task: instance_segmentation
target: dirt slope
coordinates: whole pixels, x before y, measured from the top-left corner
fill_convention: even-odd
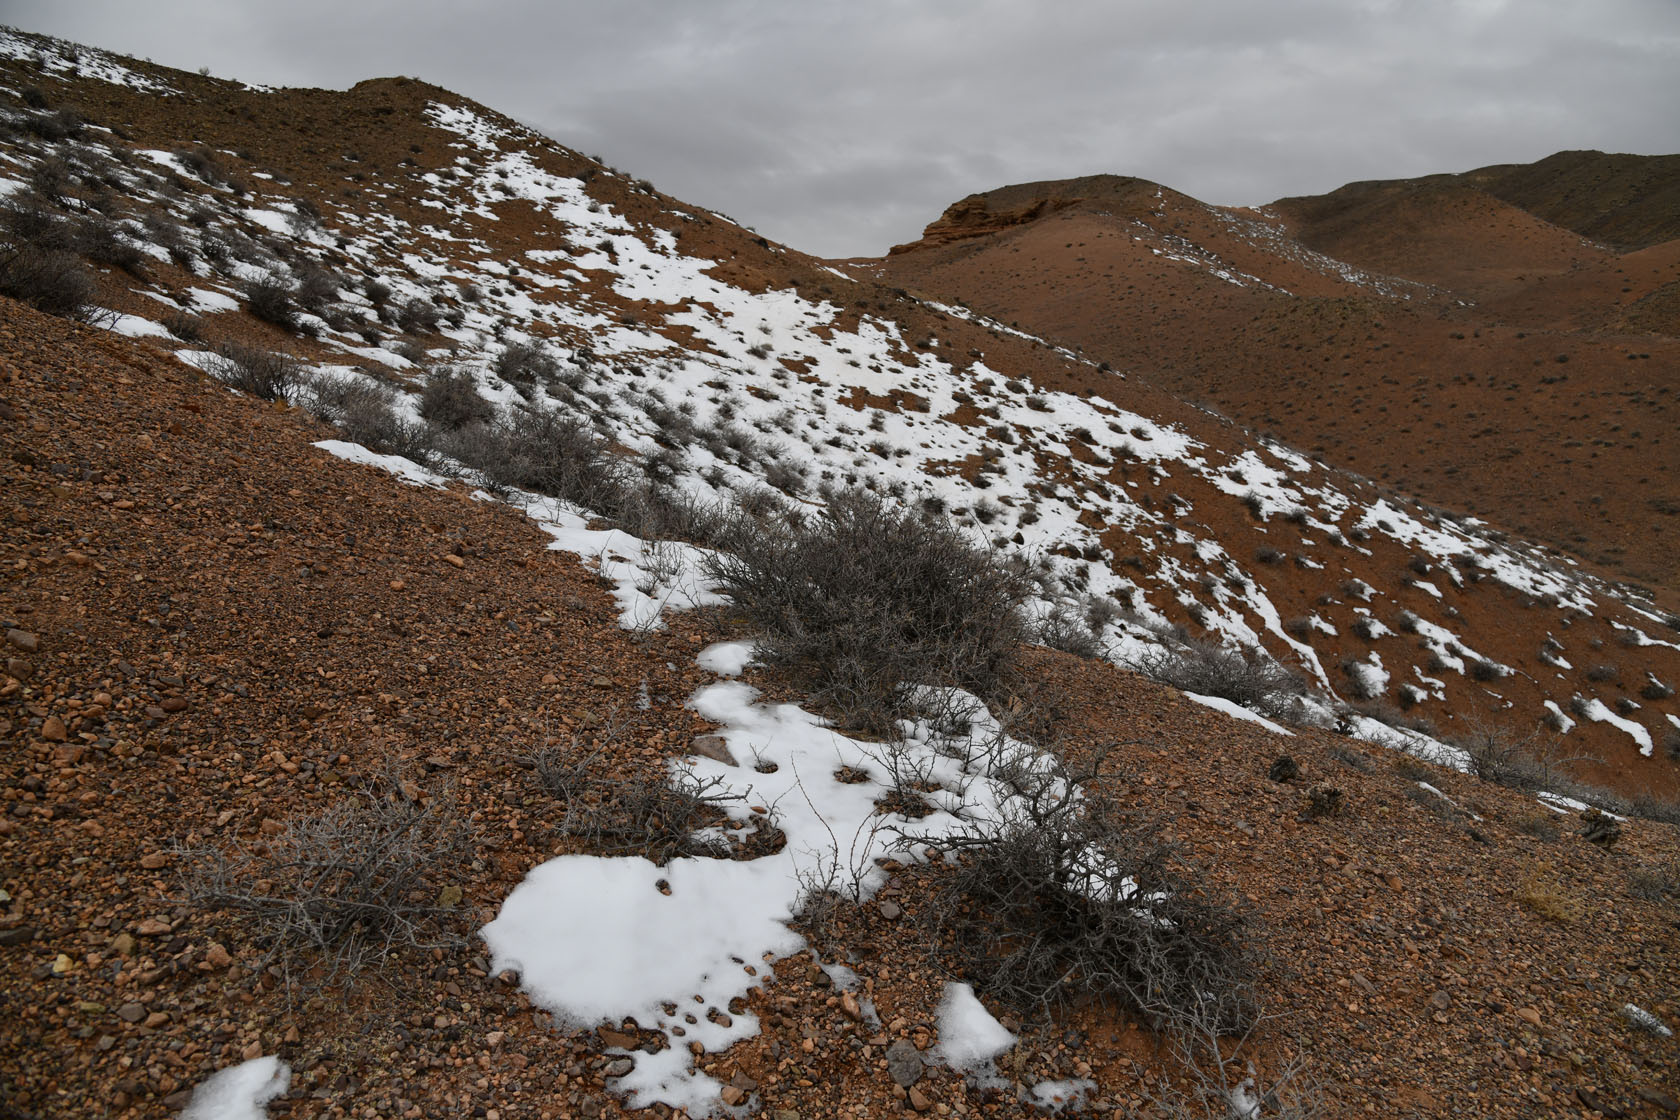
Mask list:
[[[624,581],[571,560],[513,506],[474,495],[481,480],[413,487],[312,446],[337,434],[300,407],[235,394],[204,373],[210,346],[242,340],[307,362],[311,390],[336,380],[387,394],[390,416],[417,423],[429,369],[451,368],[506,414],[542,407],[579,417],[635,472],[710,500],[750,504],[767,485],[809,504],[833,481],[936,504],[977,539],[1028,556],[1047,604],[1087,613],[1111,649],[1160,648],[1175,632],[1252,642],[1397,728],[1345,707],[1305,709],[1286,737],[1103,661],[1026,648],[1012,699],[1075,764],[1114,743],[1092,792],[1142,830],[1171,839],[1208,898],[1235,902],[1261,948],[1264,1022],[1250,1050],[1268,1075],[1306,1055],[1327,1116],[1527,1116],[1580,1109],[1666,1116],[1680,1081],[1675,1048],[1624,1017],[1629,1002],[1673,1025],[1680,836],[1672,825],[1632,819],[1608,848],[1586,842],[1575,813],[1419,760],[1479,719],[1527,732],[1554,707],[1577,776],[1634,794],[1680,789],[1664,733],[1680,711],[1655,685],[1680,679],[1671,587],[1643,599],[1528,544],[1305,457],[1051,338],[903,291],[893,270],[923,258],[992,269],[1001,293],[1030,261],[1045,290],[1030,300],[1073,330],[1103,306],[1070,300],[1066,254],[1130,316],[1275,330],[1365,332],[1376,318],[1451,328],[1455,294],[1338,262],[1299,244],[1276,215],[1224,213],[1139,180],[1092,179],[1038,207],[1039,186],[949,215],[938,246],[894,255],[879,278],[850,279],[419,81],[382,79],[345,91],[260,91],[38,39],[0,65],[15,100],[0,169],[66,223],[108,221],[143,260],[93,265],[101,331],[0,299],[0,626],[8,646],[0,690],[0,1114],[171,1116],[205,1074],[259,1053],[286,1057],[297,1077],[273,1115],[596,1117],[622,1112],[616,1079],[671,1039],[636,1022],[564,1024],[531,1007],[514,973],[492,973],[477,931],[532,867],[555,854],[594,850],[530,762],[544,747],[573,745],[611,785],[660,775],[710,727],[689,707],[706,643],[744,636],[729,610],[669,611],[669,629],[623,627]],[[997,1009],[1021,1036],[990,1090],[933,1063],[910,1089],[889,1075],[886,1048],[905,1041],[932,1059],[943,983],[923,921],[936,872],[899,864],[879,897],[801,926],[812,950],[762,965],[764,985],[717,1014],[756,1017],[763,1033],[695,1061],[753,1110],[827,1116],[1019,1114],[1033,1085],[1089,1076],[1097,1115],[1141,1114],[1182,1071],[1143,1025],[1101,1008],[1050,1019]],[[244,914],[183,902],[184,845],[264,851],[291,821],[341,803],[392,765],[401,801],[447,808],[473,829],[473,856],[425,885],[460,944],[398,951],[358,985],[268,971],[267,941]],[[1329,439],[1386,406],[1364,371],[1351,399],[1311,398]],[[804,701],[797,679],[755,668],[744,678],[772,700]],[[261,280],[280,277],[295,302],[290,318],[257,315]],[[514,340],[542,348],[554,370],[529,378],[504,363]],[[93,122],[57,142],[38,135],[64,107]],[[817,958],[857,972],[858,991],[841,994]],[[1337,789],[1340,812],[1314,817],[1310,787]],[[1286,750],[1301,775],[1267,778]],[[1175,353],[1167,329],[1141,343]],[[1660,285],[1639,297],[1660,316]]]
[[[1614,574],[1672,589],[1680,578],[1680,522],[1670,495],[1680,486],[1680,451],[1666,438],[1680,385],[1680,322],[1672,318],[1680,244],[1669,239],[1671,159],[1559,157],[1529,167],[1350,186],[1322,197],[1284,200],[1257,211],[1225,211],[1163,189],[1131,188],[1125,203],[1082,180],[1022,186],[966,199],[929,227],[927,237],[876,262],[853,262],[855,272],[886,278],[1053,337],[1348,469],[1566,549]],[[1620,253],[1546,217],[1597,230],[1601,209],[1635,250]],[[994,202],[997,212],[1036,216],[990,230]],[[986,234],[951,241],[954,222]]]

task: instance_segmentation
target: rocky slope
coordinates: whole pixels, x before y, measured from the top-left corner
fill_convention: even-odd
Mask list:
[[[1674,159],[1565,153],[1536,164],[1415,180],[1353,184],[1323,197],[1286,199],[1252,212],[1211,207],[1165,188],[1105,177],[1013,187],[965,199],[928,227],[928,237],[877,262],[853,262],[855,269],[1046,335],[1367,477],[1555,545],[1606,572],[1674,593],[1680,528],[1671,499],[1680,471],[1671,439],[1680,324],[1674,317],[1680,242],[1673,239]],[[994,229],[996,218],[1030,213],[1035,219]],[[955,227],[985,234],[952,241]]]
[[[1016,693],[1072,763],[1112,741],[1096,787],[1178,845],[1210,897],[1235,897],[1270,954],[1259,993],[1271,1014],[1249,1049],[1266,1079],[1306,1056],[1329,1114],[1532,1115],[1538,1108],[1670,1109],[1676,1051],[1622,1013],[1630,1003],[1673,1025],[1674,827],[1630,820],[1608,850],[1577,837],[1575,811],[1417,760],[1465,765],[1455,739],[1473,718],[1525,733],[1546,719],[1581,776],[1631,792],[1672,792],[1679,645],[1663,607],[1541,549],[1315,461],[1032,333],[834,269],[672,199],[436,87],[398,78],[339,92],[253,89],[7,32],[0,81],[13,99],[1,167],[12,202],[74,229],[92,282],[78,326],[0,301],[5,494],[5,816],[0,820],[6,1027],[0,1105],[19,1115],[166,1115],[212,1069],[278,1052],[296,1072],[280,1107],[298,1115],[600,1116],[682,1036],[680,1018],[556,1023],[477,936],[529,871],[551,855],[592,850],[534,760],[553,744],[586,751],[600,779],[621,784],[708,749],[694,697],[722,671],[699,651],[742,628],[681,579],[688,551],[587,528],[584,514],[497,487],[464,438],[423,413],[443,366],[503,416],[548,409],[579,418],[668,498],[753,505],[763,487],[814,505],[827,481],[928,504],[1035,572],[1034,614],[1076,623],[1115,663],[1137,663],[1187,631],[1261,647],[1314,682],[1288,728],[1260,726],[1097,658],[1027,651]],[[1102,1114],[1146,1109],[1187,1072],[1134,1020],[1088,1009],[1051,1022],[999,1009],[1016,1041],[986,1083],[939,1063],[942,983],[919,921],[938,875],[903,853],[860,904],[801,920],[806,950],[763,962],[763,981],[708,1019],[742,1021],[727,1047],[699,1047],[685,1076],[726,1105],[827,1115],[1018,1110],[1017,1094],[1074,1092]],[[401,948],[357,985],[283,969],[240,912],[182,901],[194,860],[236,847],[255,853],[394,767],[393,803],[442,806],[471,827],[473,854],[428,884],[459,946]],[[1259,225],[1216,262],[1189,231],[1151,244],[1183,307],[1217,314],[1232,278],[1263,275],[1371,300],[1445,301],[1440,292],[1272,242]],[[297,403],[334,416],[370,442],[402,440],[342,407],[359,386],[384,417],[430,433],[429,469],[353,449]],[[308,372],[267,403],[220,386],[229,342],[293,353]],[[1026,215],[946,248],[1089,218],[1082,203]],[[755,666],[745,678],[773,700],[800,701],[797,680]],[[902,798],[948,808],[953,789],[899,790],[888,819],[909,828]],[[1385,698],[1433,721],[1428,733],[1374,702]],[[1118,180],[1099,186],[1135,203],[1149,188]],[[1152,207],[1198,212],[1156,188]],[[1286,749],[1300,774],[1266,776]]]

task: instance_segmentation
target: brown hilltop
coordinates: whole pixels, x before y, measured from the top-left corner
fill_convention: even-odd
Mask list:
[[[1255,211],[1214,208],[1169,190],[1118,189],[1120,205],[1099,203],[1073,184],[1138,182],[1115,177],[1026,185],[970,197],[961,204],[967,228],[985,229],[987,200],[1003,198],[1014,215],[1045,202],[1035,217],[951,243],[950,214],[929,226],[929,236],[859,269],[1061,341],[1348,469],[1563,548],[1613,575],[1672,589],[1680,586],[1680,442],[1667,437],[1680,419],[1680,241],[1675,241],[1674,158],[1562,153],[1536,164],[1401,181],[1352,184],[1326,196],[1286,199]]]

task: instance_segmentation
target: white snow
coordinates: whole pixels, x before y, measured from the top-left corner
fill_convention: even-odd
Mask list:
[[[1654,747],[1650,732],[1638,723],[1620,716],[1613,712],[1599,699],[1593,698],[1585,702],[1585,707],[1581,714],[1586,719],[1596,722],[1608,723],[1629,735],[1638,746],[1641,754],[1647,756],[1652,755]]]
[[[109,320],[96,319],[95,322],[118,334],[130,337],[170,337],[170,332],[155,321],[132,315],[112,312],[115,317]]]
[[[268,1103],[285,1093],[290,1083],[291,1069],[285,1062],[274,1056],[264,1056],[219,1070],[197,1086],[179,1120],[264,1120]]]
[[[940,1040],[937,1049],[938,1058],[950,1068],[963,1072],[987,1070],[995,1058],[1010,1049],[1016,1043],[1016,1036],[1005,1028],[980,1002],[969,984],[949,981],[937,1011],[937,1027]]]
[[[401,456],[378,454],[358,444],[340,440],[317,441],[314,446],[338,458],[352,462],[377,467],[394,475],[407,484],[425,487],[444,488],[450,480]]]
[[[1187,699],[1224,713],[1235,718],[1260,725],[1278,734],[1292,737],[1294,733],[1281,725],[1225,698],[1186,691],[1182,693]]]
[[[716,642],[702,651],[696,660],[701,667],[722,677],[738,677],[752,661],[756,651],[756,645],[749,641]]]

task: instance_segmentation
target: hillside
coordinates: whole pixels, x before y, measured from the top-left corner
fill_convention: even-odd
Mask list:
[[[877,262],[852,262],[849,270],[955,302],[1071,346],[1343,468],[1564,550],[1605,573],[1672,593],[1679,578],[1680,518],[1671,497],[1680,483],[1680,452],[1669,438],[1677,389],[1680,244],[1672,235],[1673,158],[1567,156],[1525,167],[1352,185],[1322,197],[1286,199],[1252,212],[1211,207],[1165,188],[1106,191],[1100,178],[1014,187],[964,199],[928,227],[927,236]],[[1620,252],[1550,218],[1601,231],[1613,220],[1630,247]],[[1035,219],[989,230],[986,215],[1025,212]],[[987,233],[952,241],[953,221]]]
[[[1008,323],[781,247],[434,86],[398,77],[339,91],[257,89],[10,31],[0,33],[4,247],[0,259],[0,473],[4,479],[0,791],[0,1116],[175,1116],[218,1069],[279,1116],[889,1115],[1082,1110],[1102,1115],[1223,1115],[1275,1087],[1250,1115],[1528,1116],[1561,1109],[1663,1115],[1680,1083],[1672,957],[1680,902],[1680,704],[1674,589],[1644,595],[1545,547],[1315,460],[1076,349],[1054,323]],[[1225,216],[1149,183],[1102,178],[1065,206],[1035,186],[949,215],[937,243],[889,260],[1090,243],[1083,265],[1157,280],[1125,314],[1231,319],[1298,289],[1350,314],[1399,300],[1451,314],[1452,296],[1299,247],[1274,219]],[[779,620],[819,574],[854,558],[869,566],[815,635]],[[1013,953],[1029,934],[987,934],[1052,915],[1050,964]],[[1009,603],[979,637],[939,640],[992,601]],[[731,563],[781,562],[764,601]],[[776,643],[810,643],[843,656],[775,657]],[[872,658],[921,687],[861,675]],[[822,538],[850,509],[868,531]]]

